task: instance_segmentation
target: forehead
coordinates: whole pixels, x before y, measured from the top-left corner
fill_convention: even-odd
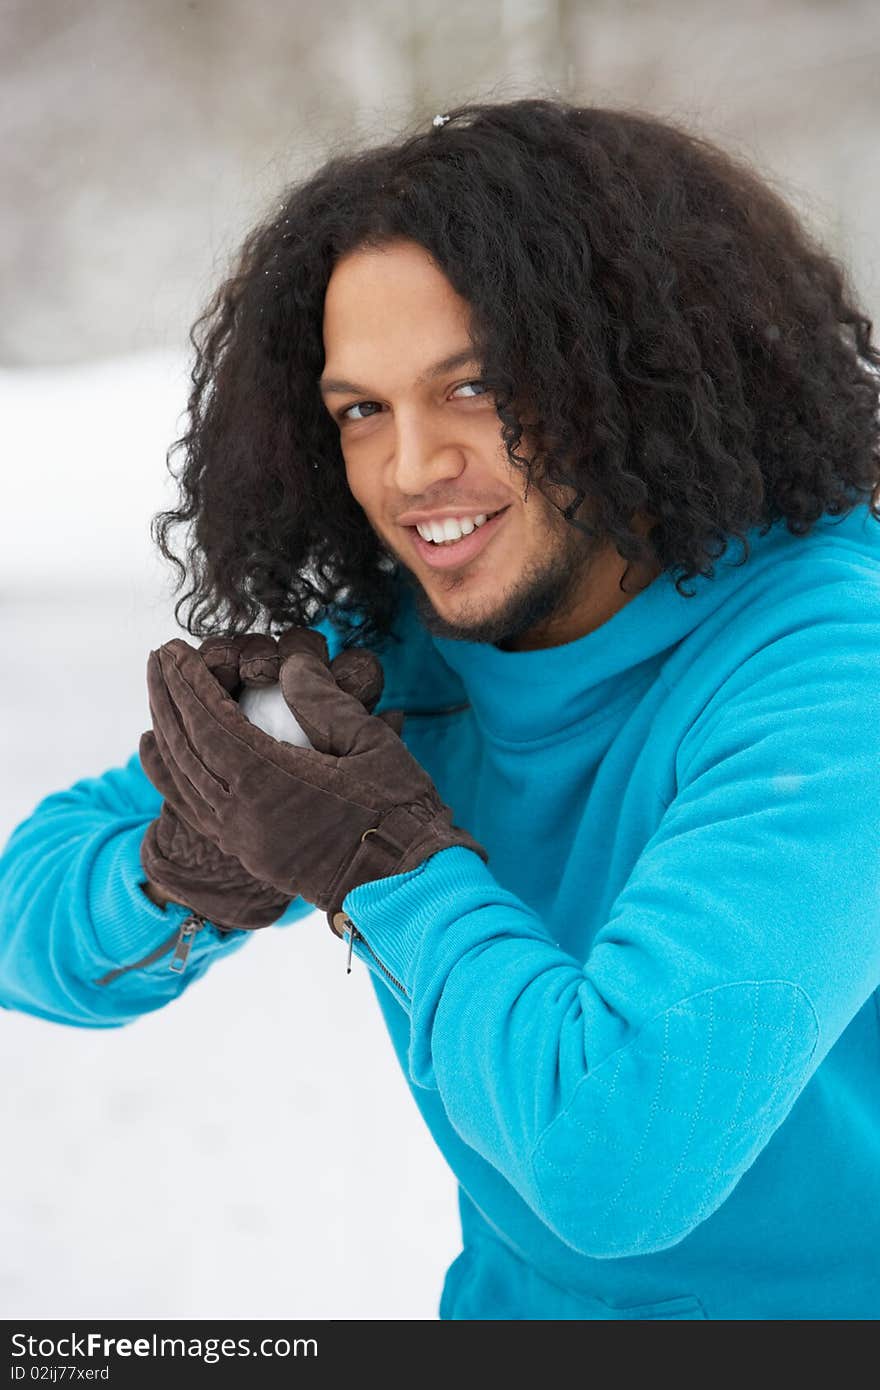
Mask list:
[[[339,260],[332,273],[325,294],[323,324],[325,346],[328,352],[347,342],[385,332],[408,329],[421,331],[429,319],[435,332],[442,321],[457,329],[469,322],[468,305],[457,293],[425,248],[412,241],[397,241],[380,247],[355,250]]]

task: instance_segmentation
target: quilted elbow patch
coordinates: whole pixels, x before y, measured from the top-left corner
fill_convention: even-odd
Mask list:
[[[541,1214],[558,1236],[586,1256],[604,1258],[652,1253],[674,1245],[721,1205],[787,1114],[807,1079],[819,1034],[816,1013],[802,988],[784,980],[721,985],[684,1000],[651,1021],[631,1043],[610,1056],[579,1083],[569,1104],[542,1135],[531,1155]]]

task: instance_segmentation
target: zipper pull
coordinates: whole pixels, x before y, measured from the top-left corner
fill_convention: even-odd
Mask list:
[[[351,974],[351,967],[353,948],[355,937],[360,935],[352,922],[350,928],[348,944],[347,961],[347,974]]]
[[[360,938],[360,934],[347,914],[340,910],[334,913],[330,923],[334,933],[344,941],[347,934],[348,948],[346,962],[346,973],[350,975],[354,939]]]
[[[180,925],[173,956],[168,969],[179,973],[184,970],[191,951],[195,935],[204,927],[206,919],[197,913],[191,913]]]

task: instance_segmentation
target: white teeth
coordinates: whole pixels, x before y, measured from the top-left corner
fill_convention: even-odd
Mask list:
[[[440,544],[455,542],[468,534],[485,523],[489,514],[481,513],[473,517],[451,518],[423,523],[418,523],[416,528],[420,536],[425,540]]]

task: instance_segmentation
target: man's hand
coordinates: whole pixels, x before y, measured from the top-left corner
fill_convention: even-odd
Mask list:
[[[325,638],[313,629],[293,628],[279,639],[277,672],[283,695],[314,747],[307,749],[280,743],[249,722],[232,697],[188,643],[176,638],[149,654],[147,678],[154,733],[142,738],[142,754],[153,742],[169,779],[163,794],[181,819],[237,860],[255,878],[292,897],[298,894],[327,913],[331,925],[347,893],[358,884],[414,868],[437,851],[457,844],[472,849],[488,860],[486,851],[467,831],[452,825],[452,810],[442,802],[435,786],[398,737],[399,711],[373,717],[362,702],[337,682],[338,662],[359,678],[373,705],[382,689],[382,667],[374,655],[362,649],[341,653],[331,667]]]
[[[252,876],[234,855],[225,854],[211,839],[189,825],[172,807],[176,789],[150,732],[141,739],[140,756],[147,776],[165,798],[159,817],[148,828],[141,849],[141,861],[147,875],[144,893],[161,907],[169,901],[193,908],[218,926],[248,931],[269,925],[281,916],[293,897]],[[215,636],[204,640],[197,654],[223,689],[236,698],[246,686],[262,686],[277,681],[284,646],[268,635],[253,634],[234,637]],[[339,685],[371,710],[382,692],[382,676],[372,656],[350,650],[339,655],[331,667]],[[397,712],[391,712],[389,722],[399,730]]]
[[[223,853],[218,846],[179,817],[166,797],[175,789],[152,737],[145,734],[141,741],[140,754],[145,773],[165,798],[159,815],[149,826],[141,846],[141,862],[147,876],[144,893],[160,907],[171,901],[189,907],[223,929],[250,930],[265,927],[280,918],[292,897],[252,877],[235,857]],[[224,689],[237,695],[245,685],[263,685],[277,678],[278,660],[277,643],[269,637],[257,634],[233,638],[213,637],[203,642],[197,655]]]

